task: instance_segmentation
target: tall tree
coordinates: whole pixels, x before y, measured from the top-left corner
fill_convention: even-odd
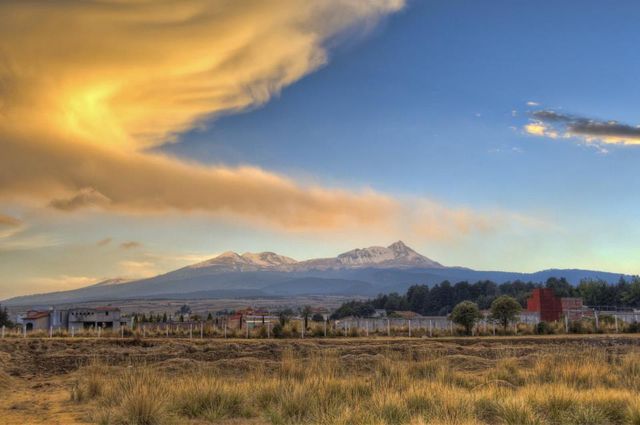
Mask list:
[[[516,318],[522,309],[521,305],[512,297],[506,295],[502,295],[494,300],[491,305],[491,317],[502,325],[505,331],[506,331],[508,324]]]
[[[9,320],[9,315],[6,307],[3,308],[0,304],[0,327],[3,326],[12,326],[12,323],[10,319]]]

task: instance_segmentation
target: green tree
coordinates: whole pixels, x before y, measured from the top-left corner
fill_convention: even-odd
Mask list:
[[[557,297],[572,297],[575,291],[572,285],[563,277],[559,279],[554,277],[551,277],[547,279],[545,287],[552,289]]]
[[[207,317],[207,321],[213,321],[213,317],[211,312],[209,312]]]
[[[490,308],[491,312],[491,317],[502,325],[505,331],[506,331],[508,324],[516,318],[522,309],[521,305],[512,297],[506,295],[502,295],[493,301]]]
[[[2,326],[6,326],[8,327],[13,325],[14,324],[10,321],[8,312],[6,307],[2,308],[1,304],[0,306],[0,327]]]
[[[162,318],[162,322],[165,323],[166,323],[168,319],[167,316],[166,312],[164,312]]]
[[[635,276],[631,283],[627,285],[621,297],[623,302],[627,305],[632,307],[636,307],[640,306],[640,277]]]
[[[450,316],[451,320],[455,323],[464,327],[466,335],[470,335],[474,325],[481,318],[481,314],[477,305],[470,301],[463,301],[455,306]]]

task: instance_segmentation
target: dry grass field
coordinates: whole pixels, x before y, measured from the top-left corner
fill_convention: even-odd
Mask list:
[[[7,339],[0,341],[0,424],[7,424],[257,424],[577,424],[640,424],[640,337],[613,335],[588,336],[416,339],[241,340],[81,339]]]

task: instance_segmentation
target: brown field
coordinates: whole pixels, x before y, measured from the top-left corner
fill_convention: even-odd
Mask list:
[[[636,336],[580,336],[414,339],[403,338],[275,340],[209,340],[16,338],[0,340],[0,424],[210,424],[429,424],[640,424],[640,338]]]

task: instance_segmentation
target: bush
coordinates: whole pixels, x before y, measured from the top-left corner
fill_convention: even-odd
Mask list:
[[[580,320],[578,320],[570,322],[569,327],[569,332],[579,334],[584,333],[586,332],[584,323]]]
[[[535,329],[535,333],[541,335],[555,334],[555,331],[551,325],[548,322],[542,321],[536,325]]]
[[[282,338],[283,336],[283,326],[279,323],[278,323],[274,325],[272,329],[272,333],[275,338]]]
[[[634,323],[630,323],[629,325],[625,327],[624,331],[628,333],[636,333],[640,332],[640,323],[638,322],[632,322]]]

